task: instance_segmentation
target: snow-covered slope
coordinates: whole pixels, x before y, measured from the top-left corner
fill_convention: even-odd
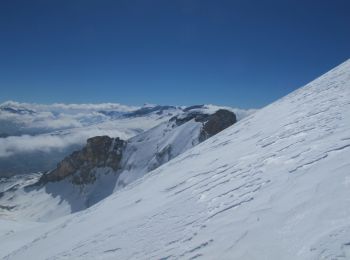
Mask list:
[[[350,229],[350,59],[343,64],[295,92],[259,111],[212,138],[177,157],[136,182],[117,192],[98,204],[84,211],[48,223],[38,224],[21,223],[3,219],[0,223],[0,255],[6,259],[227,259],[349,259]]]
[[[30,179],[30,184],[36,184],[28,186],[28,181],[25,175],[14,177],[4,181],[5,188],[0,190],[0,208],[4,217],[10,218],[43,221],[48,221],[78,211],[83,210],[97,203],[119,189],[124,187],[201,142],[235,123],[237,118],[234,113],[226,110],[201,107],[201,109],[187,109],[184,113],[173,117],[169,120],[126,141],[106,136],[99,136],[88,139],[87,144],[81,151],[77,151],[68,156],[57,165],[56,169],[44,175],[39,179],[37,175]]]
[[[147,131],[128,140],[121,164],[123,169],[120,173],[116,189],[123,187],[140,178],[149,172],[189,149],[195,146],[204,140],[230,126],[236,122],[236,115],[220,108],[221,107],[203,107],[199,109],[188,109],[183,113]],[[201,140],[205,125],[213,121],[211,118],[218,114],[222,114],[218,120],[222,125],[216,125],[215,132]]]

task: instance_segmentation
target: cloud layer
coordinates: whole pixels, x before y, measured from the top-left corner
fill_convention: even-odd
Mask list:
[[[60,160],[74,149],[84,145],[87,139],[94,136],[105,135],[113,137],[119,137],[125,140],[164,121],[169,119],[172,115],[154,112],[154,115],[142,114],[136,117],[122,117],[123,114],[134,111],[139,108],[110,103],[100,104],[56,104],[48,105],[21,103],[11,101],[0,104],[0,176],[7,176],[20,173],[28,173],[28,169],[33,172],[51,169]],[[234,111],[239,119],[249,115],[255,110],[243,110],[226,107],[224,108]],[[213,105],[206,105],[202,108],[208,112],[223,108]]]
[[[0,134],[7,134],[11,135],[16,134],[30,134],[47,133],[54,130],[58,130],[88,126],[88,125],[105,122],[111,119],[104,112],[112,112],[115,114],[121,114],[132,111],[139,107],[134,107],[111,103],[95,104],[57,104],[47,105],[23,103],[9,101],[4,103],[0,104]]]
[[[34,136],[29,135],[13,136],[8,137],[4,138],[0,138],[0,157],[9,157],[16,154],[23,154],[33,152],[51,152],[56,150],[61,151],[73,145],[83,145],[88,138],[95,136],[102,135],[117,136],[121,137],[126,138],[133,135],[132,131],[128,131],[105,129],[96,129],[88,128],[86,129],[82,129],[79,131],[64,132],[55,134],[42,134]]]

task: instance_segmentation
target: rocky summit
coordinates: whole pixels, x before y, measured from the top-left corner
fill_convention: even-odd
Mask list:
[[[219,109],[219,110],[214,113],[215,114],[209,115],[209,116],[208,120],[204,123],[199,139],[201,141],[203,141],[227,128],[228,127],[236,123],[237,121],[236,115],[232,112],[224,109]]]
[[[72,183],[76,184],[91,183],[95,181],[96,176],[92,173],[94,168],[102,168],[107,167],[112,168],[115,172],[119,169],[122,156],[122,151],[126,142],[118,138],[111,138],[107,136],[96,136],[87,140],[87,145],[80,151],[76,151],[62,160],[57,166],[57,168],[47,174],[43,175],[40,180],[41,183],[60,181],[68,176],[72,176]]]

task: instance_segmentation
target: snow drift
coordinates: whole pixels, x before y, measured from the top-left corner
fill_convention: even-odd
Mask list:
[[[0,255],[5,259],[209,259],[350,259],[350,209],[349,204],[350,188],[350,59],[344,63],[302,88],[246,118],[212,138],[177,157],[144,177],[113,194],[98,204],[84,211],[46,223],[27,223],[1,219]]]

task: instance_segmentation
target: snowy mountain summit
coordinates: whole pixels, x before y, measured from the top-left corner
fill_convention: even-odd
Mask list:
[[[339,66],[298,90],[249,116],[209,139],[188,150],[122,189],[118,190],[97,204],[86,210],[47,222],[30,222],[19,219],[0,219],[0,257],[7,259],[302,259],[350,259],[350,93],[350,59]]]

